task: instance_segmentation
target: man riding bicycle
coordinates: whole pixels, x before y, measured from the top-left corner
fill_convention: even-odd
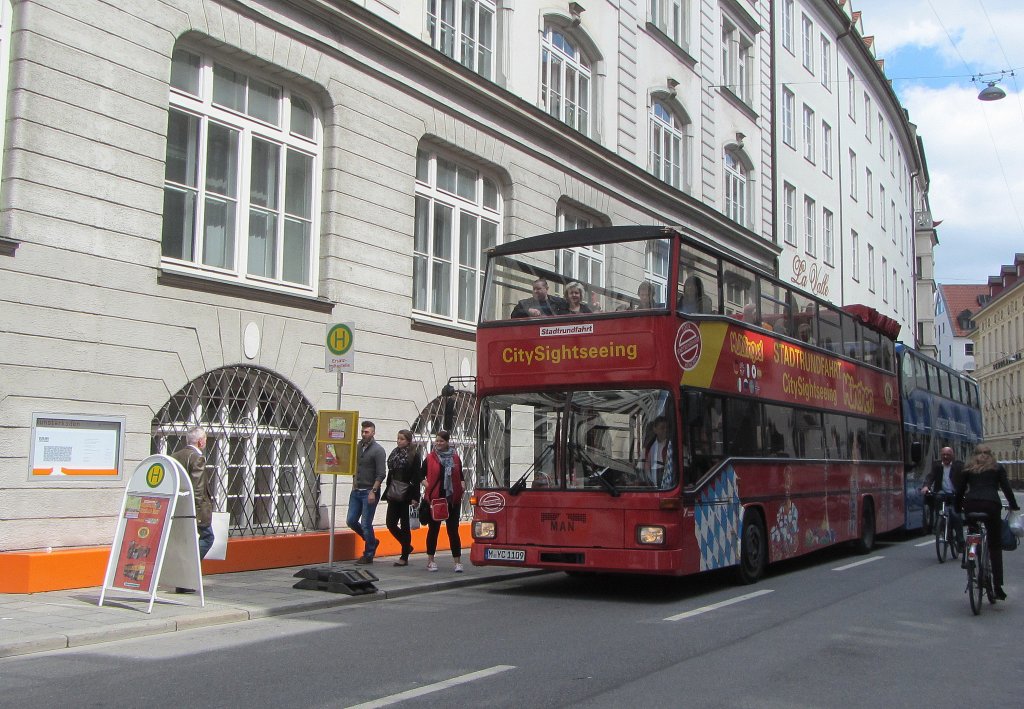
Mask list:
[[[943,496],[951,502],[963,477],[963,462],[954,459],[954,450],[949,447],[943,447],[940,452],[940,460],[933,463],[931,470],[925,479],[921,492],[926,493],[930,492],[935,496],[931,504],[935,506],[930,516],[934,524],[941,509],[941,503]],[[954,509],[950,509],[950,519],[958,546],[962,547],[964,542],[962,520]]]

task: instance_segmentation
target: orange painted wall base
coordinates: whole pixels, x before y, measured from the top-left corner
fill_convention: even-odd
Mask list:
[[[30,593],[102,586],[110,551],[109,547],[85,547],[47,551],[0,552],[0,593]],[[325,532],[287,535],[233,538],[228,541],[227,560],[203,561],[202,566],[204,575],[295,566],[317,565],[328,562],[330,534]],[[335,561],[358,559],[363,547],[362,540],[349,530],[335,532]],[[400,545],[386,530],[378,528],[375,532],[380,543],[377,552],[378,556],[393,556],[401,553]],[[412,532],[412,543],[417,552],[425,551],[426,527]],[[460,529],[464,555],[468,557],[471,538],[470,525],[466,522]],[[442,530],[438,540],[438,550],[449,550],[447,535]]]

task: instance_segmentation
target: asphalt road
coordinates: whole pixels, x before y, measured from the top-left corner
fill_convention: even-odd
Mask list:
[[[1024,553],[1006,553],[1008,599],[972,616],[964,590],[965,575],[957,563],[938,564],[928,537],[882,542],[872,555],[858,556],[840,548],[772,568],[767,578],[752,586],[736,586],[726,573],[676,580],[629,577],[572,578],[556,574],[311,613],[0,660],[0,707],[112,706],[299,707],[403,706],[576,707],[908,707],[1019,706],[1020,631],[1024,626]]]

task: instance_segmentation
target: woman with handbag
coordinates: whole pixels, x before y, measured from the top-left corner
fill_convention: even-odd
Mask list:
[[[1002,587],[1003,581],[1003,566],[1002,521],[1001,517],[1002,503],[998,493],[1001,488],[1012,510],[1020,510],[1013,492],[1009,484],[1006,470],[996,461],[988,445],[978,445],[969,465],[964,468],[959,480],[955,481],[957,500],[957,508],[965,512],[976,512],[988,515],[985,523],[988,530],[988,545],[997,600],[1006,600],[1006,595]]]
[[[405,429],[398,432],[397,445],[390,454],[387,460],[388,474],[384,498],[388,503],[386,523],[388,529],[401,546],[401,557],[393,566],[407,566],[409,556],[413,550],[411,539],[410,516],[410,504],[420,499],[421,464],[418,452],[412,445],[412,432]]]
[[[440,527],[445,524],[454,561],[454,572],[459,573],[463,572],[461,561],[461,542],[459,534],[460,509],[463,494],[462,463],[458,455],[450,446],[450,433],[443,430],[436,432],[434,448],[423,462],[423,476],[426,480],[424,499],[430,506],[431,518],[428,524],[427,541],[427,571],[437,572],[438,567],[434,559]]]

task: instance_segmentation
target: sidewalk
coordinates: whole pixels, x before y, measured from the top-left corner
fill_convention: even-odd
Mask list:
[[[198,595],[179,595],[161,588],[150,614],[145,613],[149,600],[108,590],[102,607],[98,606],[100,587],[29,594],[0,594],[0,657],[14,656],[123,639],[308,611],[487,583],[546,572],[505,567],[473,567],[464,555],[465,573],[453,573],[451,556],[440,552],[436,559],[441,570],[434,572],[426,571],[426,554],[413,554],[408,567],[393,567],[396,557],[377,558],[372,566],[355,566],[352,560],[335,562],[334,569],[365,569],[377,576],[377,593],[353,596],[316,590],[298,590],[291,587],[301,579],[293,577],[303,566],[213,575],[204,578],[205,607],[201,607]]]

